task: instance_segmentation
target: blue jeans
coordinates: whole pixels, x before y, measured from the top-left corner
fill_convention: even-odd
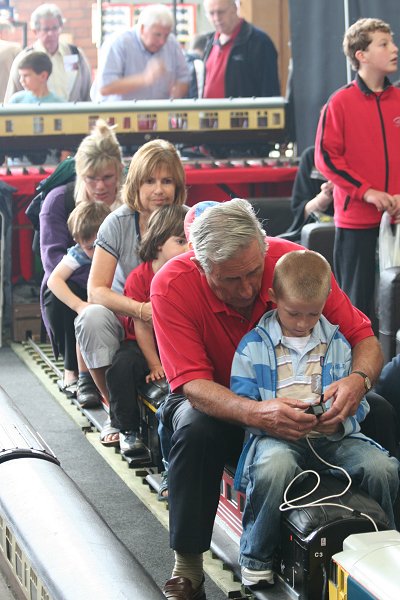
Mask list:
[[[281,514],[279,510],[286,487],[298,473],[306,469],[313,469],[320,472],[329,469],[316,458],[309,447],[306,438],[294,443],[265,436],[256,438],[254,460],[245,473],[247,483],[245,508],[243,514],[243,532],[240,544],[240,565],[256,570],[272,569],[273,553],[279,543]],[[319,455],[331,464],[343,467],[358,486],[379,503],[388,516],[391,528],[395,529],[393,506],[399,488],[399,462],[363,435],[358,433],[356,437],[348,437],[335,443],[325,438],[315,438],[310,441]],[[333,471],[335,475],[339,472]]]

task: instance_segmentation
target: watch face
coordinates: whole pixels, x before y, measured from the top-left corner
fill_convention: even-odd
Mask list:
[[[366,374],[361,371],[356,371],[358,370],[351,372],[359,375],[363,378],[364,382],[364,385],[367,392],[371,390],[372,386],[371,382],[369,378]]]

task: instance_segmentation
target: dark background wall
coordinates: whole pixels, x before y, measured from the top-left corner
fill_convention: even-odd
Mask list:
[[[343,34],[346,28],[344,7],[346,2],[339,0],[290,0],[290,14],[291,44],[293,63],[293,91],[297,142],[299,154],[305,147],[313,144],[320,110],[332,92],[347,82],[346,62],[342,49]],[[371,17],[380,18],[391,24],[396,44],[400,45],[400,4],[398,0],[348,0],[349,11],[349,25],[361,17]],[[392,80],[399,78],[399,72]],[[355,75],[351,70],[351,78]]]

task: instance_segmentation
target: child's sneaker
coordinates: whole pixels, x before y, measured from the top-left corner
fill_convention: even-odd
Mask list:
[[[253,570],[245,567],[241,567],[242,584],[247,587],[254,589],[261,589],[265,587],[268,587],[274,584],[274,574],[273,570],[269,569],[265,570]]]
[[[119,441],[120,449],[121,453],[127,455],[125,456],[138,457],[144,455],[147,453],[146,447],[136,432],[129,431],[119,432]]]

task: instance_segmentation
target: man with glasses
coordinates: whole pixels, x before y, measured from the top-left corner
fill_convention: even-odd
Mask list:
[[[277,63],[277,52],[273,43],[268,35],[239,17],[236,0],[204,0],[205,11],[210,21],[215,27],[215,34],[211,35],[204,54],[205,70],[204,98],[249,97],[261,97],[280,96],[280,90]]]
[[[52,61],[52,73],[48,81],[49,90],[65,101],[86,101],[90,99],[89,95],[91,83],[91,74],[89,65],[83,51],[71,44],[64,43],[59,39],[61,34],[64,22],[60,9],[54,4],[42,4],[33,11],[30,20],[30,26],[36,37],[36,40],[33,45],[22,50],[16,57],[11,68],[5,98],[6,103],[13,93],[23,89],[19,80],[18,66],[23,57],[33,51],[45,52]]]

